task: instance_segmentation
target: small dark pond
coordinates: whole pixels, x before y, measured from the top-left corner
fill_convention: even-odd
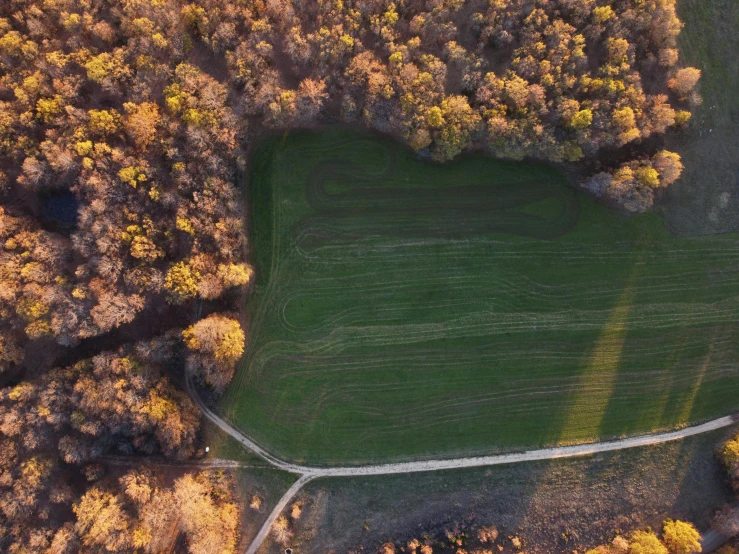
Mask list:
[[[66,191],[64,192],[55,192],[44,195],[40,199],[40,211],[39,215],[43,225],[47,230],[59,232],[68,233],[72,231],[76,228],[78,216],[78,202],[74,194]]]

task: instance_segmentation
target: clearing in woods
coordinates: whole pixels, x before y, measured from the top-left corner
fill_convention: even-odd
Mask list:
[[[564,175],[545,165],[499,161],[474,155],[442,166],[427,164],[391,141],[349,132],[294,133],[265,140],[252,156],[249,192],[256,285],[246,307],[249,328],[246,355],[219,409],[229,421],[280,458],[312,464],[347,464],[480,454],[498,450],[586,441],[655,430],[733,412],[739,386],[739,236],[671,237],[657,213],[628,218],[568,188]]]

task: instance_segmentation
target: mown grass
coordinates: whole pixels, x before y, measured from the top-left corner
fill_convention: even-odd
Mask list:
[[[468,454],[586,440],[654,430],[733,412],[738,390],[739,236],[672,237],[657,213],[628,218],[573,191],[560,173],[544,165],[468,157],[444,166],[430,166],[389,141],[346,132],[296,133],[266,140],[253,155],[249,192],[252,221],[252,251],[257,273],[256,289],[246,305],[249,323],[247,354],[220,408],[228,419],[279,456],[310,463],[337,464]]]

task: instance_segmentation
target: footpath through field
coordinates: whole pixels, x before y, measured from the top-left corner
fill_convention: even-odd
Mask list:
[[[281,498],[246,551],[247,554],[255,554],[268,534],[272,524],[287,504],[307,482],[319,477],[352,477],[412,473],[478,467],[583,456],[604,452],[658,444],[673,441],[727,427],[739,421],[739,415],[725,416],[702,424],[667,432],[625,438],[617,440],[567,446],[546,448],[508,454],[459,458],[345,467],[315,467],[289,463],[275,457],[225,421],[206,406],[192,384],[191,375],[186,376],[187,390],[205,417],[225,432],[278,469],[299,475],[299,478]]]

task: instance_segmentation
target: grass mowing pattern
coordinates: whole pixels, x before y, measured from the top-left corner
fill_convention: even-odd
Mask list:
[[[427,165],[391,142],[346,132],[292,134],[266,140],[253,156],[250,189],[257,282],[247,307],[250,327],[246,356],[221,406],[226,417],[278,456],[309,463],[356,463],[489,452],[498,449],[580,441],[646,431],[728,413],[735,410],[739,369],[736,323],[739,312],[739,239],[733,235],[672,238],[656,214],[627,218],[571,190],[561,174],[543,165],[470,157],[442,166]]]

